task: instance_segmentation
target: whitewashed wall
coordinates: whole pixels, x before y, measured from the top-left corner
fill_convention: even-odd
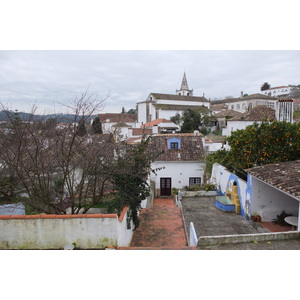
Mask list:
[[[142,124],[143,124],[147,123],[146,116],[146,103],[139,103],[137,104],[138,110],[138,122]]]
[[[127,229],[127,212],[124,211],[121,219],[114,214],[108,216],[102,215],[58,215],[14,216],[0,216],[0,249],[62,249],[63,245],[75,243],[78,248],[85,249],[112,247],[129,246],[133,234],[132,229]]]
[[[156,188],[160,188],[160,178],[171,177],[172,179],[172,188],[174,187],[181,190],[184,186],[189,186],[189,177],[201,177],[201,181],[203,184],[203,178],[205,167],[205,163],[195,162],[169,162],[165,161],[163,162],[156,162],[152,164],[151,168],[164,168],[158,171],[157,170],[157,175],[151,174],[151,180],[155,181]]]
[[[298,216],[299,205],[299,201],[280,191],[256,178],[251,175],[252,187],[252,195],[251,214],[259,214],[263,221],[270,222],[274,219],[276,219],[276,216],[281,214],[284,209],[286,213],[292,213],[294,216]]]
[[[227,129],[226,136],[230,136],[233,131],[246,129],[247,126],[255,124],[254,123],[254,121],[234,121],[228,120],[227,123]],[[262,123],[259,121],[255,122],[258,123]],[[225,131],[222,131],[222,134],[225,133]]]

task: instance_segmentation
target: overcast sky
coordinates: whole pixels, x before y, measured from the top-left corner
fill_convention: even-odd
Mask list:
[[[214,99],[221,99],[228,96],[239,97],[241,92],[249,94],[259,92],[262,84],[267,81],[272,87],[280,85],[299,84],[300,57],[298,33],[298,10],[293,8],[297,0],[286,0],[285,5],[273,5],[274,1],[264,1],[254,0],[248,3],[235,0],[223,1],[219,0],[211,1],[187,0],[183,1],[160,0],[144,1],[132,0],[124,1],[120,0],[102,1],[87,0],[83,1],[56,0],[46,1],[26,0],[11,0],[1,5],[0,27],[1,31],[0,70],[0,101],[13,110],[28,111],[35,102],[39,112],[63,112],[64,108],[59,103],[65,104],[89,87],[90,93],[97,93],[99,99],[107,97],[104,112],[121,112],[123,106],[127,110],[135,107],[137,102],[144,101],[151,92],[174,94],[179,87],[185,70],[190,90],[194,88],[194,95]]]
[[[259,92],[261,84],[268,82],[272,87],[291,84],[300,84],[299,72],[300,68],[300,51],[293,50],[289,51],[274,50],[270,51],[264,50],[260,51],[200,50],[185,51],[173,50],[169,51],[163,50],[140,51],[136,50],[113,50],[109,51],[101,50],[69,50],[53,51],[40,50],[13,51],[1,50],[0,55],[0,100],[14,110],[29,111],[32,104],[36,103],[40,111],[50,112],[55,111],[60,112],[62,108],[59,103],[68,104],[70,100],[77,96],[84,90],[89,88],[90,93],[97,93],[99,99],[109,96],[106,101],[104,112],[120,112],[123,106],[128,110],[135,107],[137,102],[144,101],[151,92],[174,94],[180,87],[184,71],[185,71],[190,89],[194,89],[194,96],[204,96],[212,100],[216,98],[220,99],[228,96],[239,97],[241,91],[249,94]]]

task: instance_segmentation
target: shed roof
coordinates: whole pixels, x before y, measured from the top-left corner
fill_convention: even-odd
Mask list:
[[[300,200],[300,160],[291,161],[261,166],[256,167],[246,170],[249,174],[259,179],[292,196]]]

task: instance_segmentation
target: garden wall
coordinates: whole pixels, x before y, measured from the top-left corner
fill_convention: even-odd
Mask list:
[[[127,229],[127,212],[128,208],[125,208],[118,219],[118,214],[92,214],[70,215],[8,215],[0,216],[0,249],[62,249],[65,244],[71,244],[76,243],[76,247],[83,249],[87,249],[113,247],[128,247],[131,241],[133,233],[133,227],[131,223],[131,229]]]

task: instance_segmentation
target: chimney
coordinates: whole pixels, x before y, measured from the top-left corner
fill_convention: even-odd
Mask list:
[[[241,91],[241,98],[243,98],[243,91]]]

